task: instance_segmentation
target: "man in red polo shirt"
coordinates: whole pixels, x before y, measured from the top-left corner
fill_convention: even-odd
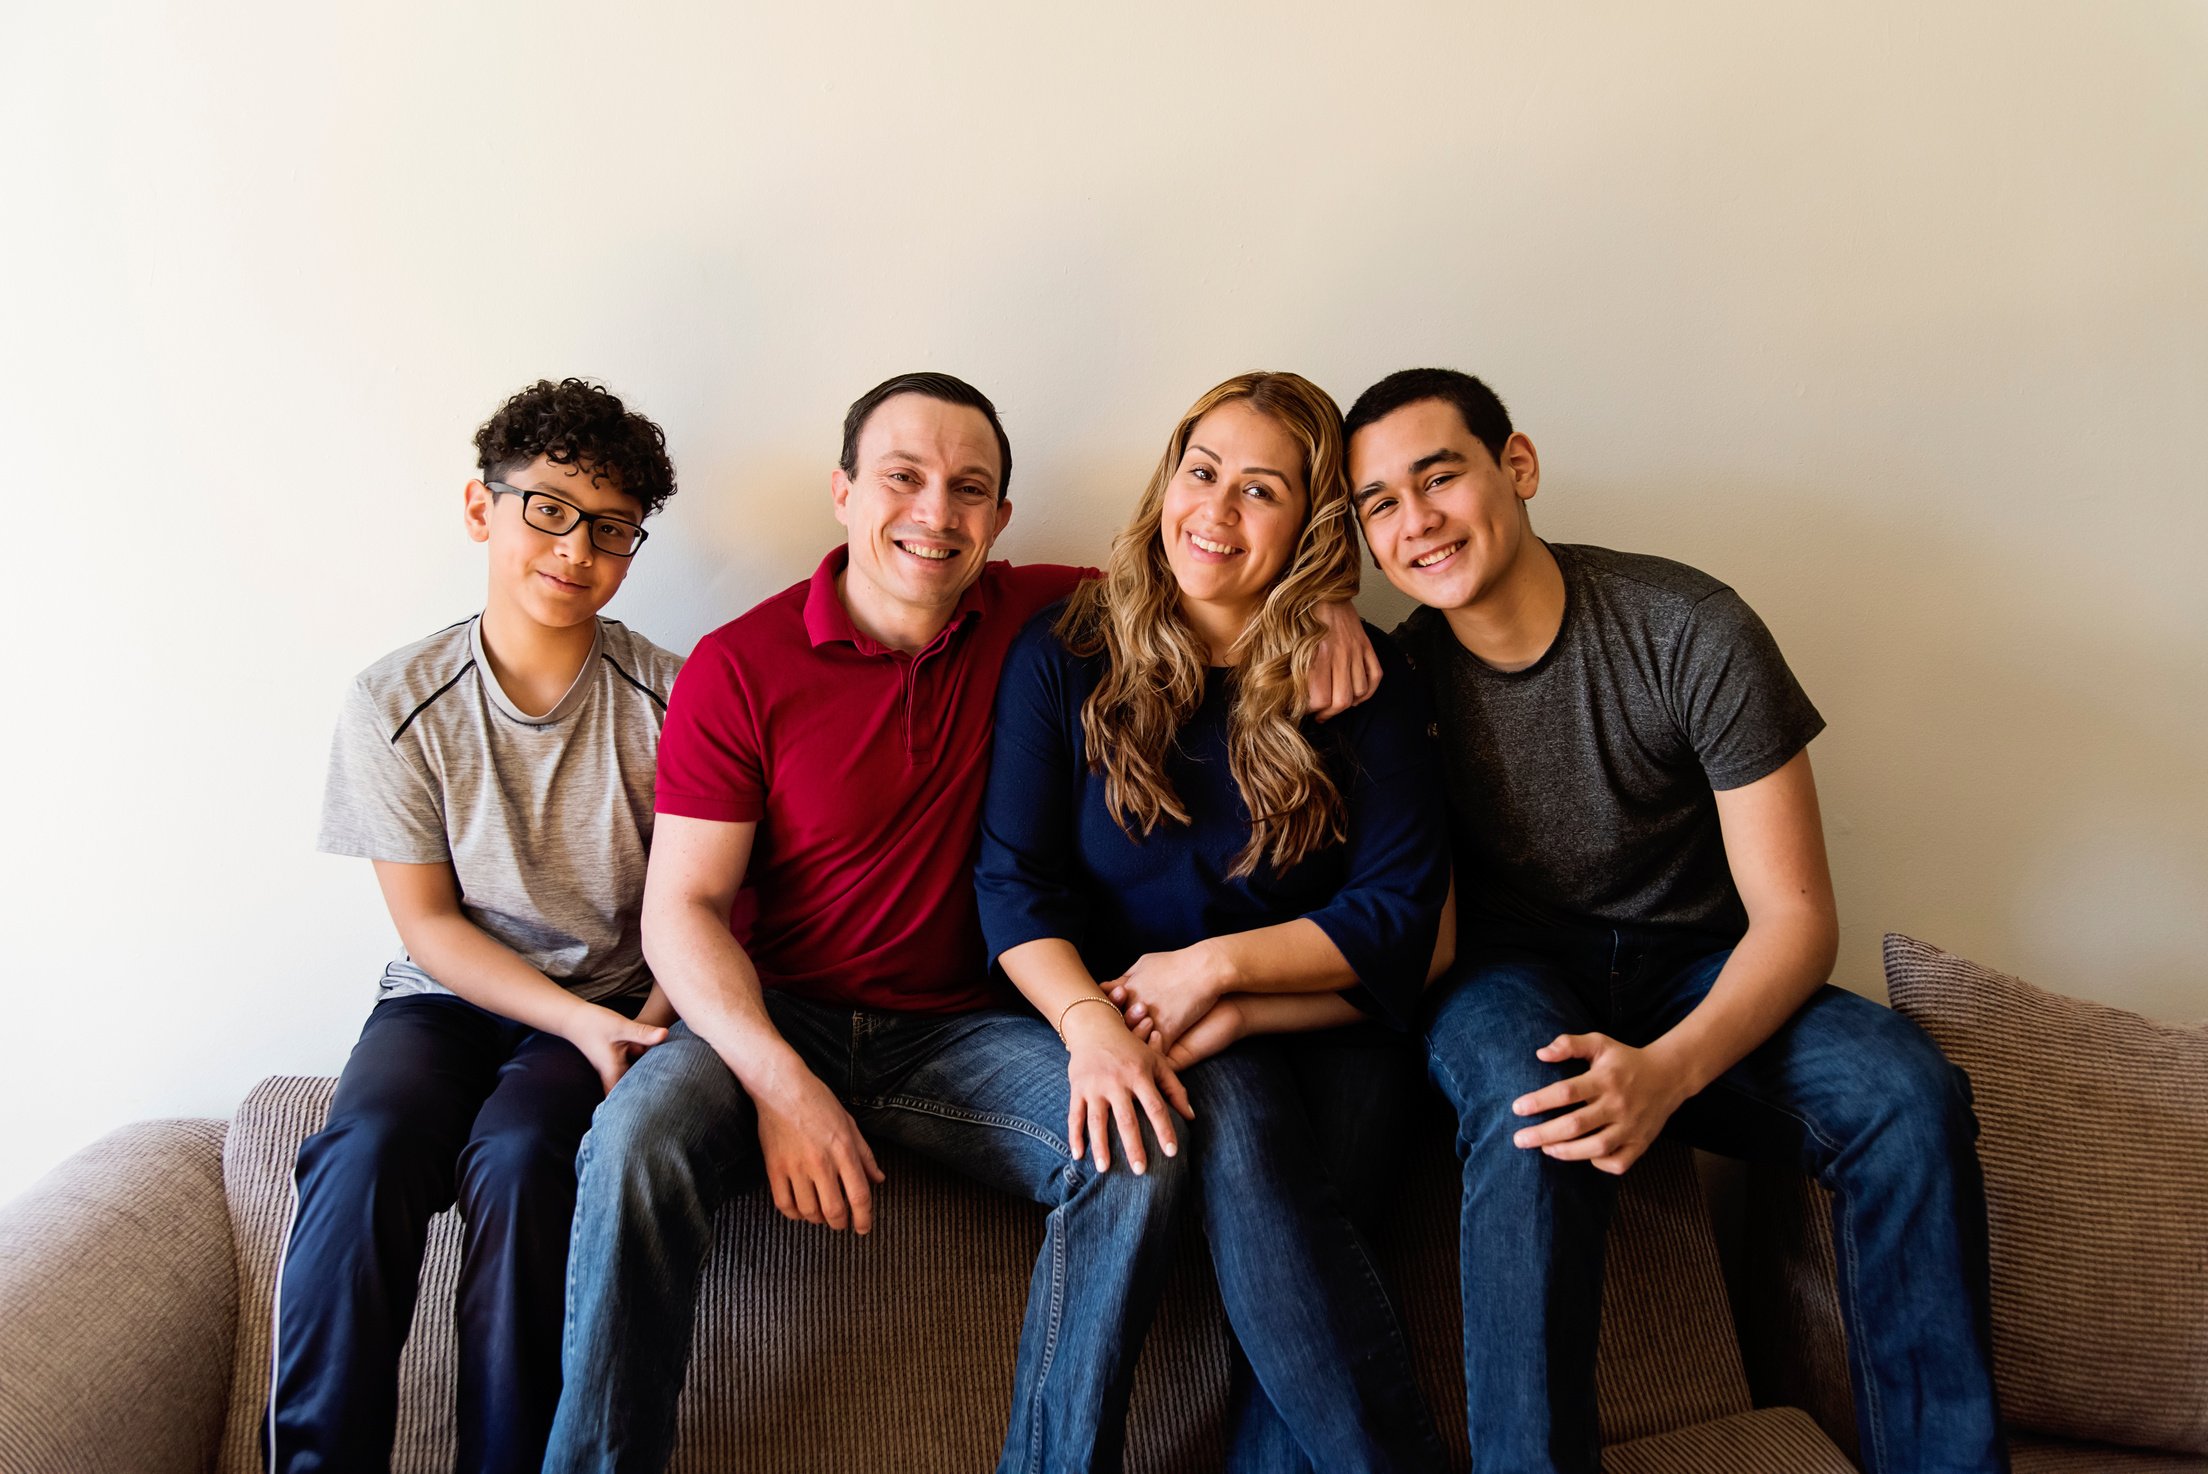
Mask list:
[[[598,1113],[580,1154],[562,1390],[546,1470],[661,1470],[671,1453],[701,1268],[718,1206],[761,1174],[786,1216],[867,1233],[879,1169],[859,1125],[1052,1209],[1031,1284],[1001,1470],[1116,1469],[1133,1365],[1162,1280],[1170,1220],[1186,1175],[1167,1101],[1187,1112],[1169,1066],[1130,1037],[1125,1084],[1149,1106],[1145,1123],[1123,1122],[1123,1170],[1075,1155],[1068,1143],[1067,1054],[1051,1023],[1010,1007],[990,985],[971,878],[995,692],[1004,654],[1030,616],[1068,593],[1089,570],[986,561],[1009,516],[1010,445],[988,398],[949,375],[913,373],[880,384],[850,407],[832,496],[849,538],[813,575],[703,639],[675,683],[659,752],[656,825],[642,920],[647,961],[684,1021],[634,1066]],[[1336,641],[1332,689],[1370,685],[1370,650]]]

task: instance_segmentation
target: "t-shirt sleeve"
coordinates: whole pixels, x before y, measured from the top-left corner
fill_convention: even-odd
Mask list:
[[[1733,590],[1723,589],[1700,600],[1686,622],[1672,670],[1676,715],[1714,790],[1743,787],[1779,769],[1824,729],[1824,721],[1794,676],[1765,624]]]
[[[1450,869],[1444,804],[1438,790],[1440,764],[1430,707],[1424,689],[1392,642],[1371,631],[1384,670],[1379,690],[1369,701],[1334,720],[1357,723],[1343,734],[1350,740],[1343,797],[1348,820],[1346,881],[1325,906],[1306,915],[1333,941],[1358,976],[1358,986],[1345,996],[1402,1029],[1414,1025],[1447,894]]]
[[[1036,619],[1010,650],[999,678],[989,776],[984,797],[975,879],[980,918],[991,964],[1006,951],[1035,940],[1058,937],[1079,944],[1085,931],[1086,908],[1073,881],[1074,816],[1080,781],[1070,727],[1076,697],[1067,680],[1072,662],[1052,632],[1048,613]]]
[[[655,807],[659,814],[721,822],[756,822],[764,816],[766,785],[760,737],[738,664],[724,642],[708,639],[684,662],[675,678],[659,743]]]
[[[451,860],[441,793],[415,757],[394,742],[384,715],[363,684],[356,682],[348,693],[332,740],[317,846],[322,852],[397,863],[430,864]]]

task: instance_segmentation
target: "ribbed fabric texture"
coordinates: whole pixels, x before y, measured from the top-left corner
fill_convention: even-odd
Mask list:
[[[2062,1442],[2023,1435],[2012,1439],[2013,1474],[2208,1474],[2208,1456],[2121,1448],[2109,1445]]]
[[[2113,1007],[2061,997],[1901,935],[1887,936],[1884,959],[1893,1005],[1925,1028],[1973,1081],[1991,1230],[1995,1370],[2005,1415],[2014,1425],[2067,1437],[2208,1453],[2208,1147],[2208,1027],[2165,1025]]]
[[[674,1469],[682,1474],[767,1474],[892,1467],[904,1474],[963,1474],[992,1465],[1002,1439],[1019,1327],[1043,1217],[1038,1206],[972,1186],[937,1165],[884,1145],[876,1230],[865,1241],[782,1220],[763,1193],[746,1194],[723,1213],[703,1286]],[[1605,1436],[1617,1442],[1748,1413],[1749,1402],[1704,1201],[1685,1150],[1664,1145],[1626,1176],[1611,1237],[1599,1379]],[[272,1078],[239,1108],[225,1159],[243,1295],[223,1471],[256,1474],[268,1378],[270,1312],[279,1252],[290,1221],[292,1168],[300,1140],[320,1126],[334,1081]],[[1127,1440],[1129,1474],[1178,1474],[1220,1466],[1228,1343],[1200,1237],[1190,1225],[1177,1252],[1163,1307],[1140,1359]],[[1458,1168],[1443,1130],[1417,1143],[1403,1198],[1376,1250],[1399,1298],[1430,1403],[1460,1466],[1466,1461],[1456,1244]],[[457,1220],[448,1212],[434,1224],[422,1293],[402,1367],[401,1420],[393,1466],[399,1474],[441,1474],[450,1468]],[[1765,1435],[1759,1425],[1722,1436],[1754,1449]]]
[[[1833,1446],[1806,1414],[1795,1408],[1781,1408],[1756,1411],[1703,1423],[1603,1450],[1604,1474],[1856,1474],[1856,1467]]]
[[[220,1168],[223,1122],[170,1120],[127,1126],[76,1154],[0,1211],[0,1470],[10,1474],[156,1474],[203,1470],[217,1449],[237,1306]]]

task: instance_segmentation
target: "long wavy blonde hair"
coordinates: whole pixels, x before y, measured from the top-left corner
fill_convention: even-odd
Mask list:
[[[1292,556],[1232,650],[1229,769],[1252,819],[1251,835],[1229,874],[1239,880],[1268,860],[1278,873],[1346,835],[1344,800],[1299,724],[1315,654],[1327,631],[1317,612],[1323,603],[1349,600],[1359,587],[1357,544],[1351,525],[1339,408],[1325,391],[1296,374],[1256,372],[1231,378],[1201,396],[1179,421],[1128,525],[1115,538],[1104,575],[1077,588],[1056,630],[1076,656],[1108,655],[1106,674],[1082,707],[1089,769],[1106,777],[1106,804],[1125,833],[1147,836],[1161,821],[1192,822],[1165,772],[1165,757],[1204,696],[1207,647],[1181,614],[1178,583],[1168,563],[1161,533],[1163,501],[1199,420],[1218,406],[1240,400],[1284,426],[1302,445],[1309,508]]]

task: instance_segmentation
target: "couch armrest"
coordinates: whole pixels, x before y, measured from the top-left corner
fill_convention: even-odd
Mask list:
[[[1791,1169],[1759,1166],[1748,1170],[1741,1284],[1745,1292],[1736,1310],[1748,1378],[1756,1407],[1794,1406],[1809,1412],[1827,1436],[1853,1459],[1859,1453],[1846,1340],[1840,1310],[1829,1194],[1802,1173]]]
[[[232,1240],[222,1178],[220,1121],[166,1120],[127,1126],[77,1153],[0,1211],[0,1458],[0,1474],[50,1474],[50,1470],[181,1472],[211,1467],[221,1438],[236,1327],[237,1301]]]

